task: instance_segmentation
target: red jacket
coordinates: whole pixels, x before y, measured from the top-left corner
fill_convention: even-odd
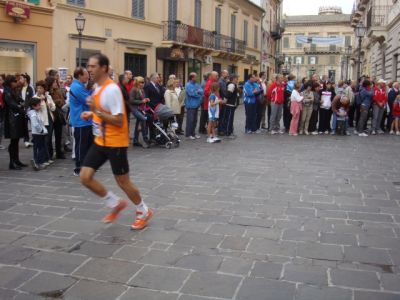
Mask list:
[[[273,82],[275,83],[272,83],[267,92],[267,100],[268,98],[271,102],[272,103],[279,104],[283,104],[284,102],[284,92],[285,86],[283,83],[279,84],[277,82]]]
[[[0,90],[0,108],[3,108],[5,105],[3,97],[3,94]]]
[[[383,107],[387,102],[388,99],[387,94],[385,89],[381,89],[378,87],[374,87],[374,90],[373,103],[377,104]]]
[[[204,110],[208,110],[209,102],[209,98],[211,94],[211,85],[217,81],[213,79],[209,79],[206,83],[205,88],[204,86],[204,91],[203,108]]]
[[[399,101],[395,101],[393,105],[392,112],[392,116],[395,117],[400,117],[400,103]]]
[[[129,95],[130,95],[132,89],[133,89],[135,82],[133,78],[130,82],[128,82],[125,86],[127,90]]]

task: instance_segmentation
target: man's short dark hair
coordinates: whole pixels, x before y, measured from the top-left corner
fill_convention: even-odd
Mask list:
[[[74,72],[73,78],[74,77],[76,79],[80,78],[79,77],[79,76],[83,76],[84,74],[85,69],[82,67],[77,67]]]
[[[32,97],[29,102],[29,107],[32,108],[37,105],[41,103],[41,99],[37,97]]]
[[[363,87],[365,88],[370,86],[371,85],[371,81],[367,79],[365,79],[362,84]]]
[[[89,57],[97,60],[100,67],[106,66],[106,72],[110,71],[109,70],[110,63],[109,58],[105,55],[101,53],[97,53]]]
[[[262,70],[259,74],[259,76],[260,78],[265,75],[265,72],[263,71]]]

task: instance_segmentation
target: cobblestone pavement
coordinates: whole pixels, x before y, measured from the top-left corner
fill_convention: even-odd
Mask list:
[[[105,225],[99,221],[107,211],[98,199],[83,188],[72,174],[72,160],[58,161],[49,170],[38,172],[30,170],[15,172],[7,171],[6,151],[0,152],[0,299],[37,299],[204,300],[208,299],[265,300],[374,300],[400,300],[400,180],[399,137],[379,136],[366,138],[329,136],[315,137],[298,137],[239,134],[239,138],[212,145],[206,144],[204,140],[184,141],[179,149],[130,149],[129,154],[133,179],[139,186],[145,199],[156,212],[153,220],[148,228],[140,232],[130,231],[129,226],[133,219],[133,206],[126,210],[115,224]],[[107,164],[96,176],[120,195]],[[27,162],[31,151],[23,150],[23,160]]]

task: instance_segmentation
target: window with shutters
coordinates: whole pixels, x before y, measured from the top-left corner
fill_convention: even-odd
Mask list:
[[[217,7],[215,10],[215,29],[216,33],[220,34],[221,32],[221,9]]]
[[[84,7],[85,5],[85,0],[67,0],[67,4],[79,6]]]
[[[347,47],[351,45],[351,36],[345,36],[345,47]]]
[[[236,34],[236,15],[232,14],[231,17],[231,37],[234,38],[235,38]]]
[[[146,0],[132,0],[132,17],[135,18],[140,19],[144,19],[144,1]]]
[[[243,35],[243,39],[246,46],[248,43],[248,21],[246,20],[244,20]]]
[[[258,47],[258,38],[259,36],[258,31],[258,27],[256,24],[254,27],[254,48],[257,49]]]
[[[295,57],[295,63],[296,65],[304,63],[303,62],[303,57],[302,56],[299,56]]]
[[[195,15],[194,26],[197,27],[201,28],[201,0],[195,0]]]
[[[168,0],[168,20],[173,21],[177,20],[177,0]]]
[[[298,43],[296,39],[296,48],[300,48],[304,45],[302,43]],[[303,33],[297,33],[295,37],[296,38],[298,36],[302,36],[305,34]]]
[[[309,56],[308,59],[308,64],[313,65],[317,64],[317,57],[315,56]]]
[[[285,48],[289,48],[290,47],[289,42],[289,37],[284,37],[283,40],[283,47]]]

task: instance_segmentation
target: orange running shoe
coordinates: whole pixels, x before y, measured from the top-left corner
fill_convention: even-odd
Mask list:
[[[119,200],[119,202],[117,206],[108,214],[103,218],[102,222],[106,223],[110,223],[116,220],[120,212],[127,207],[128,203],[126,200]]]
[[[140,216],[144,213],[138,212],[137,213],[136,218],[134,222],[131,226],[131,229],[136,230],[140,230],[146,227],[148,223],[148,222],[153,216],[153,212],[149,207],[147,215],[144,217]]]

